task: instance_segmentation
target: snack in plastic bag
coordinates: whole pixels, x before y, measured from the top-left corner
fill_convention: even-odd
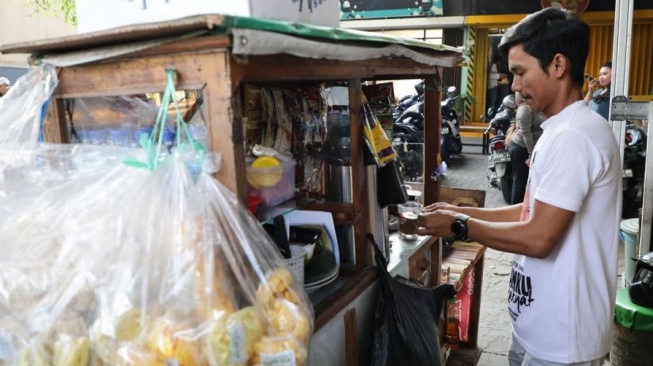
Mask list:
[[[253,356],[255,343],[265,335],[266,321],[260,310],[255,307],[246,307],[228,316],[224,316],[216,320],[212,326],[208,341],[208,347],[210,347],[213,355],[218,365],[233,366],[240,366],[247,365],[247,361]]]
[[[0,194],[8,194],[0,205],[0,347],[11,350],[0,356],[0,364],[12,366],[109,366],[177,365],[181,366],[266,365],[280,357],[288,357],[297,365],[306,365],[309,339],[312,331],[312,308],[301,286],[295,282],[278,251],[260,225],[225,187],[213,177],[216,159],[202,151],[189,138],[187,127],[178,121],[176,142],[172,149],[157,151],[162,123],[155,127],[146,148],[129,148],[112,146],[35,144],[42,105],[49,94],[42,92],[57,81],[54,68],[44,65],[33,70],[13,88],[22,98],[3,97],[0,118]],[[16,109],[26,110],[23,114],[14,113]],[[167,88],[165,96],[175,95]],[[18,118],[9,122],[7,115]],[[168,121],[163,111],[161,121]],[[3,126],[14,132],[2,131]]]

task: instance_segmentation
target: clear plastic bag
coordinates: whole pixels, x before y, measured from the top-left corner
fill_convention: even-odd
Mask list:
[[[13,194],[2,206],[0,221],[0,326],[0,365],[140,365],[307,365],[309,339],[312,333],[312,310],[304,291],[294,280],[274,245],[259,224],[226,188],[213,178],[215,159],[205,159],[194,149],[184,148],[180,141],[172,153],[161,153],[152,169],[140,169],[121,163],[126,156],[146,160],[152,156],[144,149],[107,146],[30,144],[35,135],[19,133],[0,138],[0,150],[12,153],[14,159],[0,158],[0,194]],[[42,102],[7,101],[3,101],[3,110],[41,108]],[[23,120],[23,131],[32,131],[28,125],[39,122],[37,117]],[[31,80],[33,92],[44,85],[42,77]],[[14,198],[14,193],[31,194],[28,198]],[[0,115],[0,126],[10,123]],[[47,74],[47,65],[38,70]]]

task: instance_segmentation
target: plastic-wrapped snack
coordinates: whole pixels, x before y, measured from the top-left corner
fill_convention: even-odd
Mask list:
[[[25,347],[20,351],[18,359],[17,366],[51,366],[52,354],[51,350],[42,345],[38,344],[33,344]]]
[[[247,365],[254,353],[254,345],[265,335],[266,321],[260,310],[255,307],[246,307],[233,314],[219,318],[212,324],[208,340],[209,351],[218,365],[229,366],[242,366]]]
[[[307,364],[307,349],[295,338],[291,336],[285,337],[263,337],[255,346],[255,354],[252,360],[252,365],[261,366],[286,365],[291,365],[302,366]]]
[[[166,365],[164,360],[157,355],[147,351],[137,346],[131,344],[127,344],[116,351],[116,360],[112,363],[108,363],[105,365],[128,366],[162,366]]]
[[[59,340],[56,341],[54,345],[54,353],[52,365],[55,366],[88,366],[90,349],[90,342],[88,338],[84,337],[74,337],[66,335],[62,335]]]
[[[153,354],[162,359],[167,360],[175,360],[179,366],[187,366],[204,365],[204,357],[201,352],[200,344],[196,338],[192,335],[192,331],[184,331],[184,327],[164,318],[159,318],[154,321],[149,330],[147,337],[146,349]]]

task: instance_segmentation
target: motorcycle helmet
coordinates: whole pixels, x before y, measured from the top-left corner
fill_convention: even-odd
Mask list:
[[[509,94],[502,100],[502,104],[503,108],[506,108],[514,110],[517,108],[515,100],[515,95],[513,94]]]
[[[634,274],[630,285],[628,289],[628,292],[632,302],[638,305],[645,307],[653,308],[653,252],[641,256],[637,262]]]

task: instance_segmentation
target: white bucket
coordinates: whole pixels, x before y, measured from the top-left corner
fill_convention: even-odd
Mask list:
[[[637,218],[622,220],[620,226],[620,235],[621,239],[624,244],[625,254],[624,262],[625,266],[625,270],[624,279],[626,284],[629,284],[634,275],[636,264],[636,257],[637,239],[639,231],[639,219]]]

